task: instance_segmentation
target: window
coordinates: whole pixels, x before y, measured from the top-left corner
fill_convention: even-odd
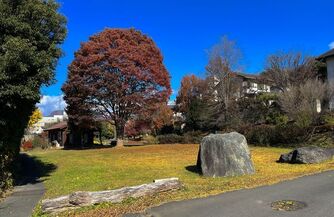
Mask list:
[[[250,86],[253,88],[257,88],[257,83],[253,83],[253,81]]]

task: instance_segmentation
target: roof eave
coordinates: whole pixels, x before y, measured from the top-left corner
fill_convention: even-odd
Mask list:
[[[325,62],[326,60],[327,59],[331,57],[334,57],[334,49],[331,49],[331,50],[321,55],[317,58],[316,57],[317,60]]]
[[[45,129],[42,131],[46,131],[57,130],[64,130],[68,127],[61,127],[57,128],[53,128]]]

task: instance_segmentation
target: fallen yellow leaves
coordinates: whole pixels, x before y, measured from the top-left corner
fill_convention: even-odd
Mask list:
[[[244,188],[252,188],[257,186],[273,184],[281,181],[328,170],[334,169],[334,161],[311,165],[300,165],[280,164],[276,162],[281,154],[289,151],[288,149],[255,147],[251,148],[252,158],[254,162],[257,174],[239,177],[215,178],[202,177],[196,173],[195,168],[198,150],[198,145],[180,145],[157,145],[137,147],[126,147],[118,149],[79,150],[67,151],[60,150],[56,151],[34,151],[32,154],[45,162],[55,164],[58,169],[51,174],[45,182],[47,190],[45,197],[49,198],[67,194],[76,191],[94,191],[118,188],[146,183],[150,183],[154,179],[159,179],[171,177],[178,177],[184,185],[183,189],[179,191],[160,194],[153,197],[127,200],[128,201],[118,204],[105,204],[80,210],[75,212],[65,213],[62,216],[120,216],[127,212],[137,212],[152,206],[158,205],[165,202],[206,196]],[[81,177],[77,181],[76,177]]]

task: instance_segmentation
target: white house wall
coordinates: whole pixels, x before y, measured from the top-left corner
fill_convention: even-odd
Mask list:
[[[326,60],[327,66],[327,78],[330,85],[334,85],[334,57],[330,57]],[[332,111],[334,108],[334,99],[331,99],[330,104],[329,106]]]
[[[332,83],[334,83],[334,57],[329,57],[331,58],[328,58],[326,62],[327,62],[327,71],[328,81]]]

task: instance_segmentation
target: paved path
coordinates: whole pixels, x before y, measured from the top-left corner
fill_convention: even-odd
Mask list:
[[[21,154],[20,159],[22,166],[21,176],[20,180],[15,180],[18,184],[14,189],[12,194],[6,198],[0,204],[0,217],[30,217],[34,208],[43,195],[45,190],[43,184],[40,180],[40,178],[48,175],[48,173],[54,169],[54,165],[45,165],[36,159],[25,154]]]
[[[168,203],[148,210],[145,214],[139,215],[126,215],[130,216],[171,217],[334,217],[334,170],[316,175],[303,177],[295,180],[283,182],[275,185],[256,188],[254,189],[236,191],[201,199],[197,199]],[[271,203],[278,200],[295,200],[305,202],[308,207],[295,211],[274,211],[271,207]]]
[[[31,216],[33,209],[38,202],[40,200],[44,193],[44,188],[43,183],[35,183],[33,184],[27,184],[22,186],[18,186],[14,188],[14,191],[12,195],[8,197],[2,202],[0,204],[0,217],[27,217]]]

